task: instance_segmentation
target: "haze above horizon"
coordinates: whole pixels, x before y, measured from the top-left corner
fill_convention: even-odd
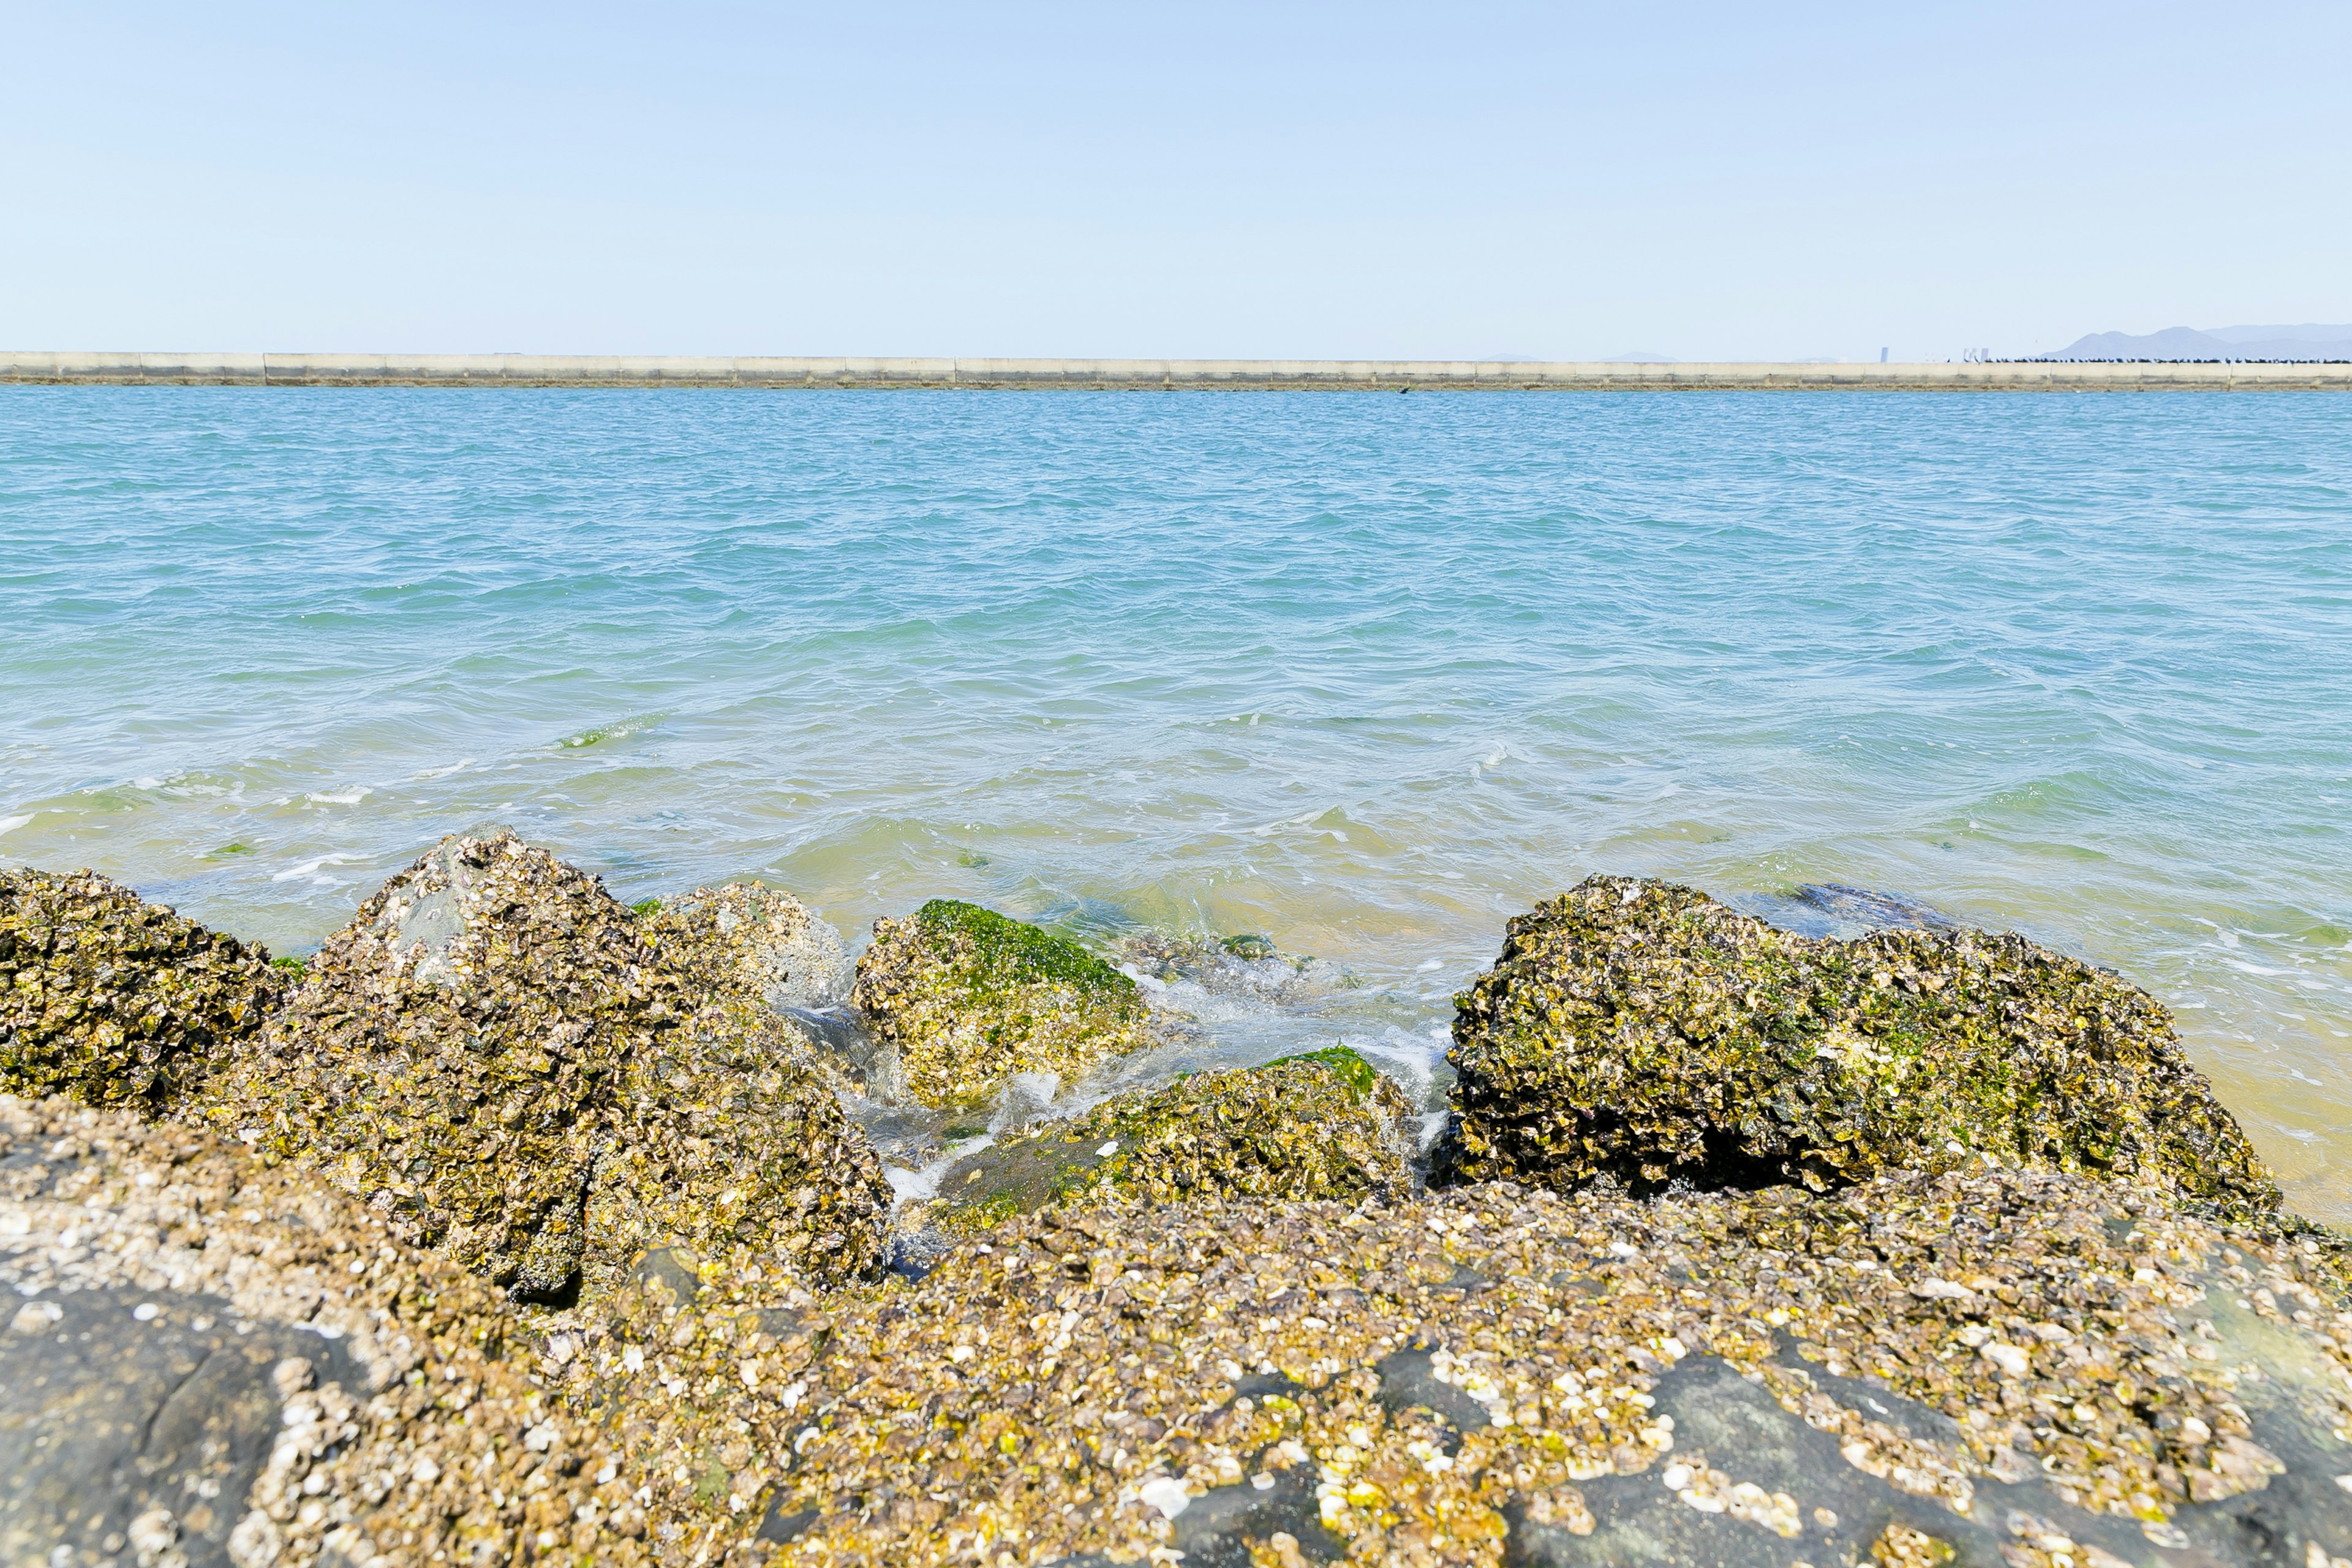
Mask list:
[[[2184,5],[1994,6],[1914,16],[1839,5],[1769,16],[1722,5],[1638,17],[1603,7],[1201,6],[1176,15],[1072,6],[687,9],[405,7],[395,16],[254,5],[195,14],[134,4],[86,9],[11,6],[12,96],[0,125],[0,172],[17,243],[0,254],[0,347],[89,349],[1398,358],[1937,359],[2057,353],[2089,332],[2158,333],[2187,321],[2336,322],[2352,317],[2352,213],[2313,194],[2352,185],[2352,98],[2279,89],[2280,61],[2340,58],[2352,43],[2352,11],[2310,5],[2221,16]]]

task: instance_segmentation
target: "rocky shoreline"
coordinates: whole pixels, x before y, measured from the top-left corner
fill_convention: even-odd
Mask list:
[[[1669,883],[1598,877],[1511,923],[1499,961],[1458,998],[1449,1119],[1426,1156],[1407,1097],[1344,1048],[1129,1089],[1074,1110],[1068,1086],[1160,1039],[1150,972],[1210,962],[1176,943],[1123,969],[1054,933],[949,900],[878,926],[860,960],[787,895],[739,884],[632,909],[544,849],[501,836],[446,838],[384,887],[305,965],[207,931],[94,874],[0,873],[0,1561],[65,1564],[798,1563],[1601,1563],[2352,1564],[2352,1239],[2294,1217],[2152,999],[2119,978],[2011,936],[1926,926],[1838,942],[1799,938]],[[884,1156],[985,1131],[925,1193],[894,1198]],[[1276,989],[1307,973],[1251,936],[1210,957]]]

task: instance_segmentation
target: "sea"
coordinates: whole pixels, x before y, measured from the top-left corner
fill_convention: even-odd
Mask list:
[[[2304,1214],[2352,1223],[2352,405],[2339,394],[663,392],[16,387],[0,389],[0,861],[100,869],[209,924],[301,954],[443,833],[509,825],[638,900],[740,878],[791,890],[858,946],[877,918],[950,895],[1053,925],[1118,959],[1137,943],[1262,935],[1319,979],[1291,989],[1153,982],[1187,1042],[1158,1068],[1245,1062],[1345,1040],[1437,1105],[1454,994],[1496,958],[1507,921],[1597,870],[1666,876],[1820,935],[1867,930],[1884,894],[2106,964],[2156,994]]]

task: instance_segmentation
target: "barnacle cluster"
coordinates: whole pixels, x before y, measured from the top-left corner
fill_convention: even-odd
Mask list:
[[[66,1091],[94,1104],[168,1105],[223,1062],[281,1004],[289,984],[264,950],[207,930],[94,872],[56,873],[0,869],[0,1085],[32,1095]]]
[[[847,988],[851,963],[839,936],[791,895],[754,884],[738,882],[697,889],[683,898],[661,900],[641,913],[641,929],[665,963],[698,990],[777,1008],[821,1006],[839,1000]]]
[[[2280,1195],[2235,1121],[2189,1061],[2163,1006],[2118,977],[2011,934],[1893,929],[1851,942],[1806,940],[1738,912],[1693,889],[1649,879],[1598,876],[1510,922],[1500,960],[1459,999],[1451,1060],[1459,1076],[1447,1167],[1456,1180],[1518,1179],[1569,1188],[1605,1173],[1640,1186],[1799,1182],[1817,1191],[1893,1169],[2030,1164],[2176,1183],[2185,1194],[2242,1211],[2275,1208]]]
[[[510,836],[448,838],[387,884],[323,947],[290,1003],[208,1097],[207,1116],[274,1158],[303,1157],[468,1267],[526,1299],[549,1300],[615,1277],[637,1250],[673,1236],[693,1237],[715,1263],[829,1283],[864,1272],[877,1259],[889,1196],[877,1163],[794,1033],[740,996],[713,1000],[663,960],[688,944],[690,926],[656,949],[595,879]]]
[[[1129,1091],[1070,1120],[1052,1122],[1027,1136],[995,1144],[955,1163],[941,1179],[936,1222],[948,1229],[971,1230],[1046,1204],[1098,1202],[1112,1196],[1162,1203],[1211,1194],[1280,1198],[1351,1198],[1369,1194],[1395,1197],[1408,1192],[1411,1104],[1395,1084],[1347,1047],[1335,1047],[1254,1068],[1190,1074],[1157,1089]]]
[[[872,942],[858,962],[853,998],[877,1037],[898,1050],[906,1091],[926,1106],[960,1107],[982,1103],[1013,1072],[1053,1072],[1068,1081],[1106,1058],[1129,1053],[1148,1043],[1149,1014],[1134,981],[1071,941],[981,907],[950,900],[934,900],[906,920],[877,920]]]
[[[357,1568],[451,1563],[644,1563],[657,1556],[648,1508],[672,1524],[693,1510],[667,1476],[621,1465],[608,1436],[541,1386],[530,1342],[500,1295],[446,1259],[404,1244],[383,1216],[296,1168],[266,1169],[240,1147],[189,1128],[71,1104],[0,1097],[0,1273],[14,1318],[0,1327],[0,1358],[24,1357],[24,1374],[0,1379],[11,1505],[0,1518],[0,1561],[332,1564]],[[75,1415],[65,1350],[48,1342],[110,1301],[131,1302],[109,1349],[138,1361],[175,1342],[210,1347],[213,1366],[252,1367],[265,1403],[236,1436],[173,1452],[172,1400],[131,1444],[121,1473],[80,1478],[98,1496],[49,1497],[26,1485],[43,1449],[105,1439]]]
[[[679,1386],[726,1388],[773,1484],[770,1561],[816,1564],[1157,1560],[1217,1538],[1257,1562],[1499,1563],[1511,1537],[1681,1529],[1719,1544],[1773,1538],[1816,1564],[1961,1549],[1980,1562],[2045,1538],[2128,1561],[2188,1543],[2230,1562],[2263,1529],[2343,1555],[2352,1543],[2352,1502],[2330,1481],[2263,1494],[2291,1453],[2342,1467],[2352,1438],[2352,1264],[2336,1238],[2188,1216],[2154,1190],[2062,1173],[1895,1173],[1821,1196],[1796,1188],[1645,1199],[1486,1184],[1396,1205],[1203,1200],[1175,1206],[1040,1210],[962,1246],[923,1282],[850,1292],[754,1358],[740,1336],[662,1363]]]

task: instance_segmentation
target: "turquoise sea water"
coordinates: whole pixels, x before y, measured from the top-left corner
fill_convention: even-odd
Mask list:
[[[798,892],[848,934],[940,893],[1052,919],[1103,943],[1137,922],[1178,932],[1256,931],[1346,967],[1355,984],[1289,1010],[1192,997],[1208,1037],[1240,1058],[1344,1036],[1425,1073],[1459,983],[1493,958],[1505,919],[1596,869],[1655,872],[1746,898],[1822,880],[1891,889],[2108,963],[2156,992],[2306,1213],[2352,1219],[2352,399],[2326,395],[693,394],[0,388],[0,858],[102,869],[215,925],[300,952],[442,831],[503,821],[593,868],[631,899],[748,874]]]

